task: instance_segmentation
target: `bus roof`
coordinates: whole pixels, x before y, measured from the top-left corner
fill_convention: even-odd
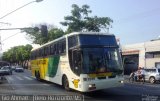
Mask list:
[[[74,32],[72,33],[71,33],[64,35],[61,37],[51,41],[40,46],[36,48],[33,48],[31,51],[39,49],[44,46],[48,45],[52,43],[65,38],[73,35],[77,35],[81,34],[88,35],[105,35],[114,36],[114,34],[108,33],[94,32]]]
[[[81,34],[94,35],[113,35],[115,34],[108,33],[96,32],[74,32],[66,35],[69,36]]]

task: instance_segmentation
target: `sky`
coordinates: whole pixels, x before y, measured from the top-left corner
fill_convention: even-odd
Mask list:
[[[160,1],[158,0],[42,0],[44,1],[38,3],[34,2],[28,5],[1,19],[0,20],[0,22],[8,23],[9,24],[4,24],[0,23],[0,29],[6,28],[29,27],[35,24],[44,23],[46,23],[54,25],[58,27],[58,28],[67,29],[58,22],[64,21],[64,16],[71,15],[71,6],[72,4],[76,4],[80,6],[80,7],[85,4],[89,5],[92,12],[91,16],[105,17],[109,17],[113,20],[112,27],[109,28],[109,32],[115,34],[118,39],[119,37],[121,45],[124,45],[145,42],[154,39],[158,38],[159,35],[160,37],[160,5],[159,7]],[[0,32],[2,43],[2,51],[5,51],[10,48],[15,46],[28,44],[32,44],[32,42],[28,40],[28,39],[25,33],[22,33],[18,30],[14,30],[4,31],[0,30]],[[0,0],[0,18],[4,16],[5,14],[9,13],[18,8],[24,5],[33,1],[35,0]],[[106,30],[102,30],[102,32],[107,32]]]

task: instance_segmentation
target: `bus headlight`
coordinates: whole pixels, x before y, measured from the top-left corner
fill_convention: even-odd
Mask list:
[[[91,87],[95,87],[95,84],[89,84],[89,89]]]
[[[96,85],[94,84],[89,84],[88,86],[90,87],[87,89],[91,90],[95,90],[96,89]]]
[[[121,80],[121,81],[118,82],[123,83],[125,82]]]

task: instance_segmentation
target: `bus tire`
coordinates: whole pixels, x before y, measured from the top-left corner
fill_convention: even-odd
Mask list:
[[[40,76],[39,71],[36,72],[35,70],[35,76],[38,81],[40,81]]]
[[[69,84],[67,77],[64,75],[62,79],[62,84],[64,88],[66,91],[70,91]]]

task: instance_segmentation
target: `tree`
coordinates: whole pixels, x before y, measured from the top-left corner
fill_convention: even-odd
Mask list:
[[[36,25],[35,25],[31,28],[26,29],[22,29],[23,32],[26,32],[30,40],[31,39],[32,40],[34,44],[40,44],[41,45],[47,43],[49,41],[53,40],[62,36],[65,34],[62,29],[56,28],[56,27],[52,25],[47,25],[46,23],[46,25],[48,29],[48,35],[44,37],[39,30],[35,29],[35,28],[39,28],[40,30],[40,28],[42,24],[38,24]]]
[[[2,59],[5,61],[7,61],[13,64],[21,64],[23,67],[25,63],[28,67],[28,64],[27,64],[30,58],[30,54],[32,47],[31,45],[27,44],[28,45],[23,46],[25,45],[17,46],[13,47],[7,51],[3,53]]]
[[[51,41],[60,37],[66,34],[64,32],[62,29],[55,28],[53,28],[49,30],[48,34],[49,38],[48,41]]]
[[[87,5],[83,5],[82,8],[75,4],[72,5],[71,15],[65,16],[64,19],[65,20],[64,22],[60,22],[63,26],[67,26],[68,27],[66,32],[63,31],[63,30],[56,27],[52,25],[44,24],[39,24],[35,25],[30,28],[26,29],[22,29],[22,31],[27,33],[29,40],[33,40],[31,41],[35,44],[39,44],[41,45],[46,43],[50,41],[58,38],[66,34],[73,32],[90,31],[96,32],[100,32],[102,28],[106,28],[111,25],[111,24],[113,21],[111,18],[107,17],[100,17],[96,16],[90,17],[89,15],[92,11],[88,8],[91,8]],[[46,25],[48,29],[48,35],[47,35],[44,37],[38,29],[40,29],[42,25]],[[45,28],[44,26],[43,28]]]
[[[78,5],[74,4],[72,6],[73,10],[72,8],[71,13],[73,15],[65,16],[64,19],[66,21],[62,22],[59,22],[64,26],[68,26],[67,30],[67,34],[68,33],[75,31],[79,32],[80,31],[87,31],[100,32],[102,28],[106,28],[106,27],[110,26],[110,24],[114,21],[111,18],[107,17],[99,17],[95,16],[93,17],[89,17],[89,13],[93,12],[92,11],[88,9],[91,8],[87,5],[84,5],[80,8]]]

